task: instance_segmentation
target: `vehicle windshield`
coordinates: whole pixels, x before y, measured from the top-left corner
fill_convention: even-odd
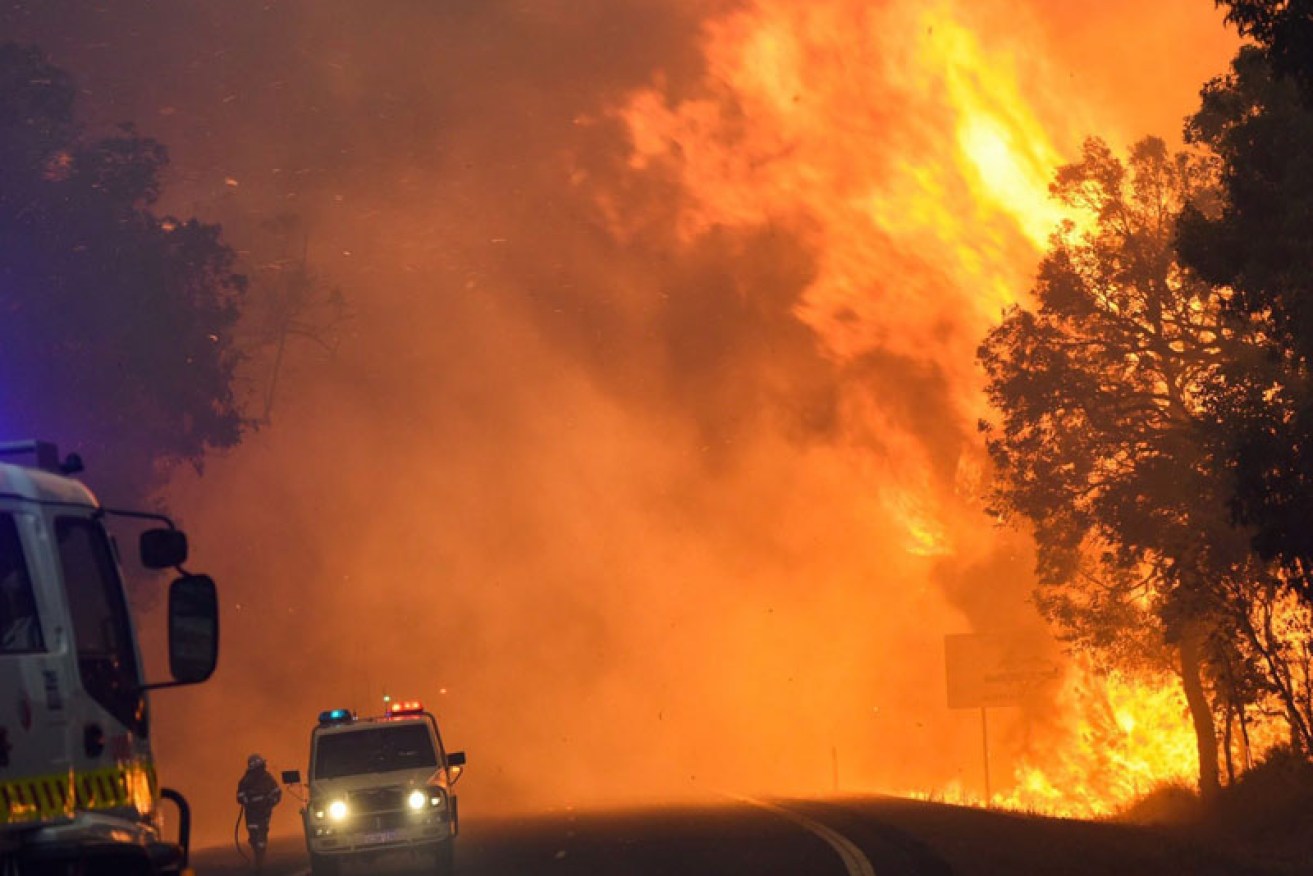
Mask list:
[[[313,774],[318,780],[363,774],[437,766],[436,752],[427,726],[420,722],[393,726],[383,726],[343,733],[321,735],[317,741]]]

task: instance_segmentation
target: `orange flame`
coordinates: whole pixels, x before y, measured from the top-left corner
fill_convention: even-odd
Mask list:
[[[815,274],[796,307],[796,317],[813,329],[827,353],[842,366],[875,352],[936,369],[951,388],[957,421],[944,426],[968,435],[984,404],[974,363],[975,345],[1004,308],[1021,300],[1049,235],[1063,216],[1047,190],[1054,173],[1088,132],[1118,142],[1122,131],[1096,108],[1084,106],[1046,50],[1051,48],[1040,10],[958,0],[800,3],[789,0],[756,0],[705,26],[706,81],[698,97],[672,101],[661,81],[633,96],[618,112],[630,135],[634,171],[673,173],[685,192],[678,229],[687,241],[715,227],[785,226],[814,252]],[[1169,678],[1137,679],[1075,671],[1057,702],[1070,729],[1051,738],[1039,762],[1022,761],[1012,790],[995,798],[1004,805],[1083,815],[1108,812],[1162,781],[1188,780],[1198,764],[1178,682]],[[988,524],[963,495],[943,495],[919,438],[908,434],[870,399],[850,399],[847,422],[853,430],[880,435],[883,461],[853,453],[862,486],[877,493],[885,515],[903,522],[905,551],[928,557],[986,548]],[[971,449],[959,464],[959,492],[972,477]]]
[[[834,356],[851,359],[874,348],[889,348],[941,362],[950,343],[970,344],[1026,286],[1025,274],[1060,215],[1048,196],[1048,182],[1061,160],[1053,132],[1032,110],[1023,85],[1023,62],[1015,45],[985,45],[958,17],[953,5],[894,4],[874,11],[865,4],[801,4],[763,1],[707,28],[710,97],[669,105],[658,87],[637,94],[621,113],[632,135],[634,168],[674,159],[691,198],[683,213],[683,232],[690,237],[716,224],[739,226],[781,221],[801,230],[818,249],[819,271],[798,314],[822,336]],[[1075,142],[1076,130],[1067,124],[1057,137],[1068,146]]]
[[[1077,140],[1070,122],[1055,127],[1038,117],[1023,82],[1038,77],[1037,60],[1024,54],[1019,41],[985,41],[969,28],[955,4],[895,3],[876,9],[861,3],[796,4],[782,0],[763,0],[707,26],[708,95],[672,104],[658,85],[634,95],[620,113],[631,135],[633,168],[674,167],[688,195],[679,230],[688,239],[714,226],[786,225],[815,251],[817,275],[796,308],[835,360],[848,363],[877,350],[946,370],[960,418],[954,427],[966,430],[983,413],[972,351],[988,326],[1028,285],[1028,274],[1060,213],[1048,197],[1048,182],[1061,160],[1059,146]],[[917,448],[905,446],[898,467],[876,479],[886,507],[905,522],[908,551],[926,556],[949,552],[952,538]],[[894,429],[880,427],[882,442],[899,442]],[[863,422],[879,421],[880,412],[867,411]]]
[[[1058,701],[1063,710],[1081,716],[1081,721],[1065,745],[1055,746],[1059,756],[1043,766],[1024,761],[1017,769],[1015,788],[993,802],[1009,807],[1079,817],[1101,816],[1117,811],[1164,783],[1190,785],[1198,775],[1198,755],[1181,685],[1169,676],[1135,678],[1118,672],[1101,677],[1092,673],[1079,673],[1070,678]]]

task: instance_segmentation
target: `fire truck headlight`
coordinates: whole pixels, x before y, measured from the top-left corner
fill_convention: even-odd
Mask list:
[[[347,806],[345,802],[340,800],[335,800],[329,804],[327,811],[330,819],[336,821],[340,821],[346,818],[347,814]]]
[[[407,803],[410,808],[414,810],[418,810],[424,808],[427,802],[427,796],[424,791],[416,789],[411,792],[407,798]]]

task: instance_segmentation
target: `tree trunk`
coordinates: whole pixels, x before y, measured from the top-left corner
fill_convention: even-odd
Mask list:
[[[1234,737],[1234,707],[1228,702],[1226,717],[1223,748],[1224,752],[1228,786],[1233,786],[1236,780],[1236,776],[1233,751]]]
[[[1252,752],[1248,729],[1247,718],[1245,707],[1242,705],[1239,711],[1239,718],[1242,742],[1242,748],[1244,759],[1244,768],[1247,773],[1253,767]]]
[[[1223,698],[1226,705],[1223,750],[1224,754],[1228,787],[1235,785],[1236,775],[1234,755],[1234,729],[1236,714],[1243,710],[1243,704],[1238,703],[1239,698],[1237,694],[1232,663],[1229,654],[1223,658],[1223,667],[1226,685]]]
[[[1212,799],[1220,790],[1220,781],[1217,752],[1218,744],[1214,719],[1202,682],[1202,631],[1197,625],[1191,625],[1182,634],[1179,647],[1181,664],[1180,672],[1195,733],[1199,762],[1199,789],[1202,799]]]

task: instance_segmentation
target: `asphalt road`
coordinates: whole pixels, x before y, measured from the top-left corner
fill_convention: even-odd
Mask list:
[[[479,818],[477,813],[464,813],[456,855],[458,876],[656,876],[660,874],[759,876],[1135,876],[1186,876],[1286,876],[1304,870],[1270,861],[1261,863],[1234,850],[1204,844],[1197,838],[1158,829],[1047,819],[888,798],[844,798],[828,800],[738,801],[719,806],[676,806],[618,811],[557,812],[521,818]],[[290,876],[309,873],[304,848],[298,841],[276,840],[264,871],[267,876]],[[199,876],[251,873],[231,847],[196,851],[192,862]],[[405,873],[411,862],[400,856],[348,873]]]

